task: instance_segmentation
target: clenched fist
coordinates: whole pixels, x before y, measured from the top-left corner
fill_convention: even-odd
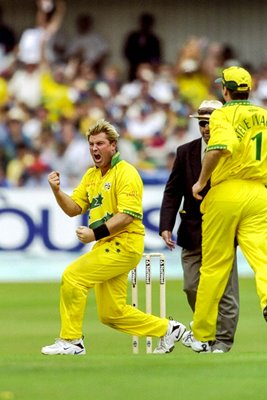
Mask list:
[[[59,190],[60,188],[60,173],[57,171],[52,171],[48,176],[48,182],[52,189],[53,190]]]
[[[93,230],[85,226],[79,226],[76,230],[76,234],[78,239],[83,243],[85,244],[88,243],[95,241],[95,238]]]

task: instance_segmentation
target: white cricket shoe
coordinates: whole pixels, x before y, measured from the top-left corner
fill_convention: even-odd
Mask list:
[[[184,332],[183,336],[181,340],[182,344],[187,347],[191,347],[191,345],[193,341],[194,338],[193,337],[192,327],[193,321],[191,321],[189,325],[190,325],[190,330]]]
[[[86,351],[84,346],[83,339],[70,340],[66,340],[58,338],[59,339],[56,339],[54,344],[46,346],[41,349],[41,353],[45,355],[85,355]]]
[[[201,353],[210,353],[211,351],[211,347],[208,341],[207,342],[203,342],[196,340],[192,334],[192,338],[191,349],[196,352]]]
[[[169,320],[168,328],[166,333],[165,336],[161,337],[158,344],[157,348],[152,352],[155,354],[163,354],[172,352],[175,346],[174,347],[175,342],[178,342],[181,338],[186,330],[186,328],[182,323],[172,320],[170,322]]]
[[[217,354],[221,353],[225,353],[226,352],[221,349],[215,349],[211,351],[213,352],[211,353],[217,353]]]

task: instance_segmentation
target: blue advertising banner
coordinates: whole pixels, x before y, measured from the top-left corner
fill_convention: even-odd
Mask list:
[[[49,189],[34,189],[18,188],[14,189],[1,189],[0,196],[0,281],[22,281],[59,279],[63,270],[72,260],[90,249],[90,245],[83,245],[77,239],[75,233],[76,227],[80,225],[87,225],[87,215],[71,218],[67,217],[59,207]],[[146,231],[145,240],[145,252],[163,252],[166,257],[166,267],[167,277],[182,277],[182,269],[180,263],[180,247],[171,252],[166,247],[158,233],[159,213],[164,187],[163,185],[147,185],[144,191],[143,205],[144,223]],[[239,250],[238,252],[239,273],[245,275],[251,274],[251,271]],[[156,265],[154,273],[158,273]],[[179,224],[179,216],[176,223]],[[174,233],[177,230],[175,226]]]

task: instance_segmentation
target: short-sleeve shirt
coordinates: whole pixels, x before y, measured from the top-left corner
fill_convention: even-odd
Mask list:
[[[258,181],[267,184],[267,110],[259,106],[253,105],[249,100],[234,100],[227,103],[220,109],[214,111],[211,116],[210,121],[210,137],[206,151],[209,151],[218,149],[223,150],[223,156],[214,170],[211,177],[211,187],[225,180],[232,179],[245,179]]]
[[[83,213],[89,210],[89,228],[94,229],[107,221],[114,215],[118,213],[125,213],[134,217],[133,221],[127,226],[126,226],[122,232],[135,233],[144,235],[144,226],[142,222],[143,214],[142,207],[143,183],[139,174],[136,169],[132,165],[125,161],[120,159],[119,153],[116,153],[112,159],[111,167],[103,177],[100,169],[96,167],[89,168],[83,177],[79,185],[74,190],[71,197],[81,208]]]

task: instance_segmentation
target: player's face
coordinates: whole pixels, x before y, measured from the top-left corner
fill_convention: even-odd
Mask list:
[[[206,144],[207,144],[210,137],[209,120],[199,120],[199,124],[200,132]]]
[[[101,169],[102,175],[103,175],[107,172],[111,165],[111,160],[116,151],[116,142],[114,142],[110,143],[106,136],[107,135],[103,132],[99,133],[100,134],[90,136],[89,141],[89,146],[90,152],[96,166]]]

